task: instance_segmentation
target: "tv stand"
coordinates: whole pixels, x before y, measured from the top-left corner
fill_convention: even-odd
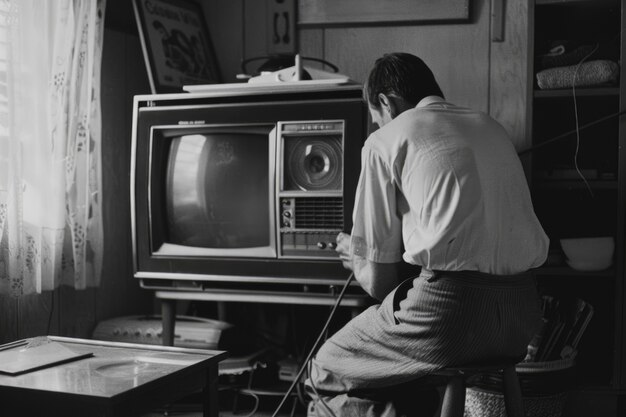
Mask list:
[[[162,340],[164,346],[173,346],[176,310],[176,300],[196,301],[236,302],[311,305],[333,306],[337,297],[331,294],[311,293],[297,293],[265,292],[238,290],[212,290],[210,291],[156,291],[154,296],[161,301],[162,327]],[[353,315],[357,314],[365,306],[369,305],[371,299],[366,295],[346,294],[342,300],[340,306],[353,308]]]

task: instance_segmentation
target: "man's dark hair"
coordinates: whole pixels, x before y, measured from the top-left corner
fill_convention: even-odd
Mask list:
[[[364,89],[364,97],[373,108],[380,108],[379,94],[392,95],[398,96],[411,104],[416,105],[422,99],[430,95],[436,95],[443,98],[443,94],[430,68],[418,57],[408,53],[389,53],[377,59],[370,73]]]

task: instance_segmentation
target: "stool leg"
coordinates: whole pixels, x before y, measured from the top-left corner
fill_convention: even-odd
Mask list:
[[[518,376],[514,365],[503,368],[503,386],[505,406],[506,412],[508,417],[525,417],[524,408],[522,397],[521,389]]]
[[[440,414],[441,417],[463,417],[465,406],[466,387],[464,377],[459,375],[451,377],[446,386]]]

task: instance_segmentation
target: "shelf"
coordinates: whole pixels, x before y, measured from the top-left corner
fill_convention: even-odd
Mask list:
[[[534,182],[534,187],[542,189],[557,189],[572,190],[587,189],[587,184],[582,179],[574,180],[546,180],[536,179]],[[618,182],[615,180],[586,180],[591,189],[604,190],[618,190]]]
[[[604,87],[588,88],[580,87],[575,89],[576,97],[580,97],[584,96],[589,97],[594,97],[613,96],[618,97],[620,92],[619,87]],[[565,89],[543,90],[534,90],[534,97],[539,99],[542,98],[555,98],[572,97],[574,89],[570,88]]]
[[[597,5],[602,3],[603,1],[593,0],[535,0],[535,5],[539,6],[546,5],[576,5],[580,4],[589,5]],[[604,0],[605,4],[612,5],[616,3],[614,0]]]
[[[578,271],[566,266],[550,266],[546,267],[541,267],[534,270],[533,273],[536,276],[566,277],[600,277],[611,278],[615,277],[615,272],[613,268],[601,271]]]
[[[531,179],[531,191],[536,212],[551,240],[551,249],[546,264],[532,271],[541,292],[555,296],[582,298],[593,306],[595,312],[579,348],[577,359],[577,373],[572,382],[578,385],[575,390],[594,392],[585,396],[592,401],[616,399],[615,387],[626,386],[626,340],[624,331],[624,244],[624,178],[621,172],[624,166],[624,130],[622,120],[619,116],[624,93],[624,79],[587,86],[579,85],[556,89],[539,89],[536,71],[550,63],[540,56],[554,46],[563,46],[563,59],[551,61],[566,66],[598,59],[605,59],[617,62],[625,51],[623,24],[626,0],[534,0],[534,7],[530,6],[529,27],[535,49],[530,49],[528,81],[532,90],[526,126],[532,134],[528,136],[532,151],[539,150],[528,161],[528,174]],[[614,234],[616,244],[612,267],[599,271],[581,271],[566,265],[565,256],[557,246],[559,238],[577,236],[596,236]],[[584,45],[599,45],[582,61],[576,48]],[[586,409],[568,409],[567,413],[576,417],[589,414]],[[586,180],[581,178],[574,164],[575,157]],[[584,402],[569,396],[568,403]]]

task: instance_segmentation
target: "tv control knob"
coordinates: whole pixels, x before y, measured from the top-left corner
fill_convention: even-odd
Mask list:
[[[283,220],[282,224],[284,228],[285,227],[291,227],[291,222],[288,220]]]
[[[290,218],[292,215],[290,211],[286,210],[284,211],[283,212],[283,216],[287,218]]]
[[[338,245],[334,242],[330,242],[329,241],[328,246],[331,249],[335,249],[337,246]]]
[[[318,242],[317,245],[318,248],[321,249],[325,249],[326,247],[326,243],[324,242]]]

